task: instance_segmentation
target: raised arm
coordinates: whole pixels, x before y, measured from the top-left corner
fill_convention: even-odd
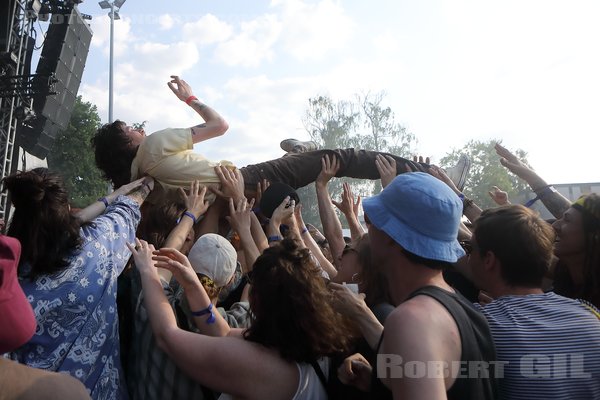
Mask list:
[[[253,199],[249,204],[245,198],[240,199],[236,205],[232,197],[229,200],[229,216],[227,218],[233,230],[234,230],[238,233],[245,258],[248,270],[242,273],[249,273],[256,260],[260,255],[260,251],[257,247],[252,235],[251,228],[253,212],[252,213]]]
[[[343,182],[343,194],[340,202],[332,201],[332,202],[344,215],[348,223],[351,234],[351,239],[354,241],[358,240],[364,233],[366,233],[358,218],[358,212],[361,201],[361,196],[358,195],[356,202],[350,186],[347,182]]]
[[[339,160],[334,156],[331,158],[327,155],[322,158],[322,169],[315,182],[319,214],[323,227],[323,232],[329,244],[335,266],[338,270],[340,266],[340,257],[343,251],[345,244],[343,237],[342,227],[338,217],[335,212],[334,207],[328,189],[328,183],[335,175],[339,169]]]
[[[108,206],[110,204],[120,195],[126,195],[133,194],[133,192],[141,192],[134,198],[140,204],[142,203],[138,200],[142,200],[149,194],[153,187],[153,179],[148,177],[143,177],[125,185],[120,186],[118,189],[107,195],[101,198],[75,214],[76,217],[85,222],[90,221],[102,214]],[[144,194],[140,194],[143,190]]]
[[[571,202],[551,186],[532,169],[526,165],[507,149],[498,143],[496,143],[495,148],[496,152],[500,157],[500,163],[510,171],[528,183],[531,188],[546,207],[556,218],[560,218],[563,214],[570,206]]]
[[[223,135],[227,130],[229,126],[222,116],[218,114],[215,110],[203,103],[194,96],[191,86],[186,82],[177,76],[171,76],[171,81],[167,83],[169,87],[180,100],[185,102],[199,114],[205,122],[191,128],[192,132],[192,139],[193,143],[198,143],[216,137]]]

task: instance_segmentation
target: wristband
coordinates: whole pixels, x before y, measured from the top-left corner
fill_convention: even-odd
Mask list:
[[[105,206],[107,209],[109,205],[109,203],[106,197],[102,197],[98,199],[97,200],[97,201],[102,202]]]
[[[282,239],[281,236],[275,235],[274,236],[270,236],[266,239],[268,239],[268,243],[277,242],[275,241],[280,241]]]
[[[187,216],[192,219],[194,225],[195,224],[197,223],[197,218],[190,212],[186,210],[182,215],[182,216],[178,218],[177,223],[178,224],[180,223],[181,219],[183,216]]]
[[[301,232],[301,235],[307,233],[309,231],[307,227],[304,227]]]
[[[203,315],[210,314],[209,318],[206,321],[207,324],[212,324],[216,321],[213,311],[213,304],[211,303],[208,307],[204,309],[199,311],[191,312],[192,315],[198,317]]]
[[[536,194],[537,194],[536,197],[528,201],[524,204],[525,207],[530,208],[533,204],[539,200],[541,200],[547,196],[548,194],[556,192],[556,190],[552,185],[548,185],[546,186],[535,190]],[[538,191],[541,193],[537,193]]]
[[[192,95],[188,97],[185,101],[186,104],[189,105],[190,105],[191,102],[195,100],[199,100],[198,99],[196,96]]]
[[[465,200],[465,196],[464,193],[458,193],[458,197],[462,200],[460,201],[464,201]]]

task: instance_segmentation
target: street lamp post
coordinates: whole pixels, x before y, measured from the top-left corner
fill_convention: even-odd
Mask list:
[[[110,9],[109,13],[110,23],[110,44],[109,67],[109,116],[108,114],[109,123],[113,122],[113,69],[114,47],[114,20],[119,20],[120,18],[119,12],[118,12],[126,0],[115,0],[110,2],[105,0],[98,3],[102,9]]]

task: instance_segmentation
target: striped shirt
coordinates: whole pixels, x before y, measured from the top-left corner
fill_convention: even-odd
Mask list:
[[[500,380],[500,399],[600,399],[600,321],[582,302],[551,293],[520,296],[503,296],[480,308],[487,319],[496,345],[498,361],[503,363],[504,378]]]

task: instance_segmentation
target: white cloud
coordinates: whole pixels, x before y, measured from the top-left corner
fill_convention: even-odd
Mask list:
[[[161,30],[170,30],[173,26],[175,21],[171,15],[169,14],[164,14],[159,17],[158,22]]]
[[[281,17],[284,28],[282,34],[282,43],[285,51],[300,60],[307,60],[318,59],[326,55],[333,50],[338,50],[346,45],[351,36],[354,26],[352,19],[347,15],[339,2],[330,0],[323,0],[313,5],[299,0],[284,1],[273,1],[271,5],[281,8]]]
[[[253,20],[241,23],[241,32],[234,37],[226,41],[219,44],[215,52],[215,56],[217,60],[229,66],[241,65],[247,67],[256,67],[264,60],[268,60],[272,59],[274,53],[272,48],[281,33],[282,27],[282,23],[273,15],[264,15]]]
[[[135,42],[136,38],[132,32],[131,27],[131,19],[127,17],[122,17],[122,19],[114,21],[114,50],[115,56],[119,56],[125,54],[128,50],[131,43]],[[106,15],[101,15],[93,18],[90,23],[93,33],[91,45],[93,46],[102,48],[103,53],[106,57],[109,53],[110,35],[110,18]]]
[[[202,46],[223,42],[231,37],[233,33],[233,27],[229,24],[220,20],[212,14],[205,14],[197,21],[184,24],[182,31],[186,40],[191,40]]]

